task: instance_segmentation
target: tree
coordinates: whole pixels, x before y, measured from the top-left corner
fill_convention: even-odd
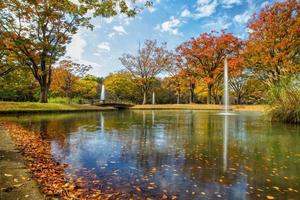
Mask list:
[[[106,90],[108,98],[112,99],[114,101],[126,101],[135,102],[137,98],[136,89],[137,89],[135,81],[129,73],[127,72],[120,71],[120,72],[110,74],[110,75],[105,78],[104,83]]]
[[[39,94],[39,90],[37,81],[34,79],[29,69],[25,68],[26,69],[19,68],[21,67],[16,67],[11,71],[4,76],[0,77],[0,98],[1,100],[10,101],[36,101]]]
[[[252,69],[256,76],[262,80],[269,86],[279,83],[281,78],[287,75],[300,72],[300,33],[299,29],[300,25],[300,2],[296,0],[288,0],[286,1],[273,3],[274,5],[263,8],[261,12],[253,17],[248,26],[250,33],[248,41],[246,42],[245,59],[247,63]]]
[[[70,98],[75,95],[74,94],[74,86],[78,80],[86,74],[86,72],[90,70],[91,66],[80,65],[69,60],[63,60],[59,62],[59,66],[53,70],[53,78],[50,90],[51,91],[51,95],[58,96],[62,96]]]
[[[98,94],[98,91],[97,91],[99,84],[97,77],[90,75],[88,75],[81,79],[79,79],[77,80],[74,85],[74,92],[76,96],[88,99],[92,99],[97,98]]]
[[[193,38],[189,41],[182,44],[176,49],[179,54],[182,58],[182,62],[189,66],[192,70],[195,73],[206,82],[208,90],[207,101],[208,105],[211,103],[212,91],[214,85],[218,80],[222,78],[223,72],[224,59],[228,56],[234,57],[238,56],[242,45],[241,41],[230,33],[225,33],[223,30],[220,34],[217,32],[213,31],[210,33],[205,33],[201,34],[198,38]]]
[[[2,77],[6,75],[10,72],[14,70],[18,65],[18,63],[12,54],[5,48],[4,47],[3,39],[1,37],[0,40],[0,77]]]
[[[91,28],[90,19],[87,15],[87,11],[92,11],[95,16],[99,16],[108,17],[123,13],[129,16],[134,16],[138,11],[137,7],[130,8],[124,0],[108,0],[104,1],[92,0],[81,0],[76,2],[69,0],[32,0],[30,1],[16,0],[1,1],[0,8],[0,36],[4,41],[5,49],[8,50],[18,58],[18,62],[23,65],[28,67],[32,71],[33,75],[38,82],[41,90],[40,102],[47,102],[47,96],[51,83],[53,65],[65,52],[66,44],[70,42],[72,37],[81,26]],[[150,4],[147,0],[146,5]]]
[[[183,81],[182,77],[180,73],[182,69],[181,64],[178,60],[177,55],[173,54],[172,54],[170,58],[171,60],[170,64],[167,68],[166,70],[169,75],[169,78],[166,78],[165,83],[173,90],[174,90],[177,97],[177,104],[181,103],[180,102],[181,95],[182,89]]]
[[[143,104],[147,104],[147,96],[152,86],[153,81],[154,81],[156,76],[166,69],[168,65],[170,65],[172,57],[170,53],[166,48],[166,44],[162,42],[161,46],[158,46],[156,41],[146,40],[143,48],[139,48],[137,55],[125,54],[119,59],[123,65],[132,75],[136,80],[140,86],[143,94]]]

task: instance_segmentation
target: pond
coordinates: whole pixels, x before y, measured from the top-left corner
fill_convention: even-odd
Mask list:
[[[82,176],[87,171],[94,173],[93,180],[98,179],[103,183],[100,190],[113,189],[125,194],[127,198],[142,199],[150,198],[155,199],[165,198],[192,199],[265,199],[266,197],[278,199],[299,199],[300,193],[300,127],[278,123],[271,123],[264,120],[264,116],[260,113],[250,112],[240,112],[236,115],[224,116],[215,111],[133,111],[98,112],[70,114],[26,115],[8,118],[12,121],[16,121],[26,128],[39,131],[43,138],[50,141],[53,157],[59,162],[67,163],[66,172]]]

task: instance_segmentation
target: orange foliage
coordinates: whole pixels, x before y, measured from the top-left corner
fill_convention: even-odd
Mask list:
[[[246,44],[245,57],[248,65],[252,67],[255,73],[263,79],[269,84],[273,84],[279,81],[281,77],[290,74],[300,72],[299,58],[300,44],[300,2],[296,0],[288,0],[281,2],[277,2],[270,6],[266,6],[259,14],[255,15],[248,25],[250,32],[249,38]]]
[[[196,76],[202,78],[206,82],[208,89],[208,102],[210,104],[211,92],[215,83],[220,80],[223,74],[224,59],[228,56],[237,58],[239,57],[240,51],[242,46],[242,42],[238,38],[234,36],[230,33],[212,31],[211,33],[205,33],[201,34],[198,38],[193,38],[189,41],[185,42],[176,49],[180,56],[179,61],[184,63],[184,65],[189,66],[190,72],[192,71]],[[229,64],[229,71],[236,70],[240,65],[240,59],[236,60],[232,58]]]

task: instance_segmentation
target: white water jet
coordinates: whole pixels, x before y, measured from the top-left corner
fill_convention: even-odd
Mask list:
[[[152,95],[152,104],[155,104],[155,92],[153,92]]]
[[[100,99],[100,101],[104,103],[105,101],[105,87],[103,83],[102,85]]]
[[[229,112],[229,97],[228,80],[228,65],[227,58],[225,58],[224,63],[224,91],[223,100],[224,108],[224,112],[218,114],[221,115],[236,115],[235,113],[231,112]]]
[[[228,113],[229,107],[229,99],[228,84],[228,65],[227,58],[225,58],[224,63],[224,113]]]

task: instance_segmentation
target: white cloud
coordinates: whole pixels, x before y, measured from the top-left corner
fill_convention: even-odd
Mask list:
[[[113,22],[114,18],[112,17],[108,17],[110,18],[104,18],[104,21],[109,24]]]
[[[268,5],[270,5],[270,2],[266,1],[262,3],[260,7],[260,8],[264,8]]]
[[[242,3],[241,0],[222,0],[223,7],[227,8],[231,8],[232,6],[241,4]]]
[[[101,53],[105,53],[110,52],[111,49],[110,44],[109,42],[102,42],[97,45],[96,53],[95,51],[94,55],[100,55]]]
[[[176,17],[172,16],[171,15],[170,20],[164,22],[160,25],[158,25],[154,28],[157,30],[160,30],[162,32],[167,32],[173,35],[179,35],[183,33],[180,33],[178,29],[179,29],[179,28],[182,24],[180,20],[175,18]]]
[[[181,17],[187,17],[191,16],[191,12],[187,9],[184,9],[181,13]]]
[[[152,7],[149,7],[148,10],[151,14],[152,13],[156,11],[156,7],[155,9],[152,5]]]
[[[196,13],[194,14],[194,18],[199,19],[197,18],[207,17],[211,16],[216,10],[216,6],[217,8],[218,4],[217,0],[212,0],[214,1],[208,0],[198,0],[197,3]]]
[[[232,23],[230,22],[228,22],[228,17],[226,16],[221,16],[223,17],[219,17],[214,20],[214,21],[206,23],[205,25],[204,23],[204,27],[211,31],[212,30],[220,31],[221,30],[228,29],[229,27]]]
[[[122,35],[127,34],[127,33],[124,28],[123,26],[119,25],[120,26],[115,26],[114,25],[113,30],[119,34],[120,35]]]
[[[115,35],[115,32],[112,32],[108,34],[108,37],[111,38]]]
[[[251,13],[247,11],[244,12],[244,13],[237,15],[235,15],[233,19],[236,23],[240,24],[244,24],[248,22],[248,21],[251,17]]]
[[[84,36],[87,32],[87,30],[85,29],[80,29],[78,33],[74,35],[71,43],[67,46],[66,53],[65,57],[61,59],[63,59],[69,57],[73,61],[77,63],[86,65],[90,65],[95,68],[101,68],[101,67],[98,63],[92,62],[83,58],[83,56],[86,46],[87,48],[87,43],[85,39],[84,40]]]

